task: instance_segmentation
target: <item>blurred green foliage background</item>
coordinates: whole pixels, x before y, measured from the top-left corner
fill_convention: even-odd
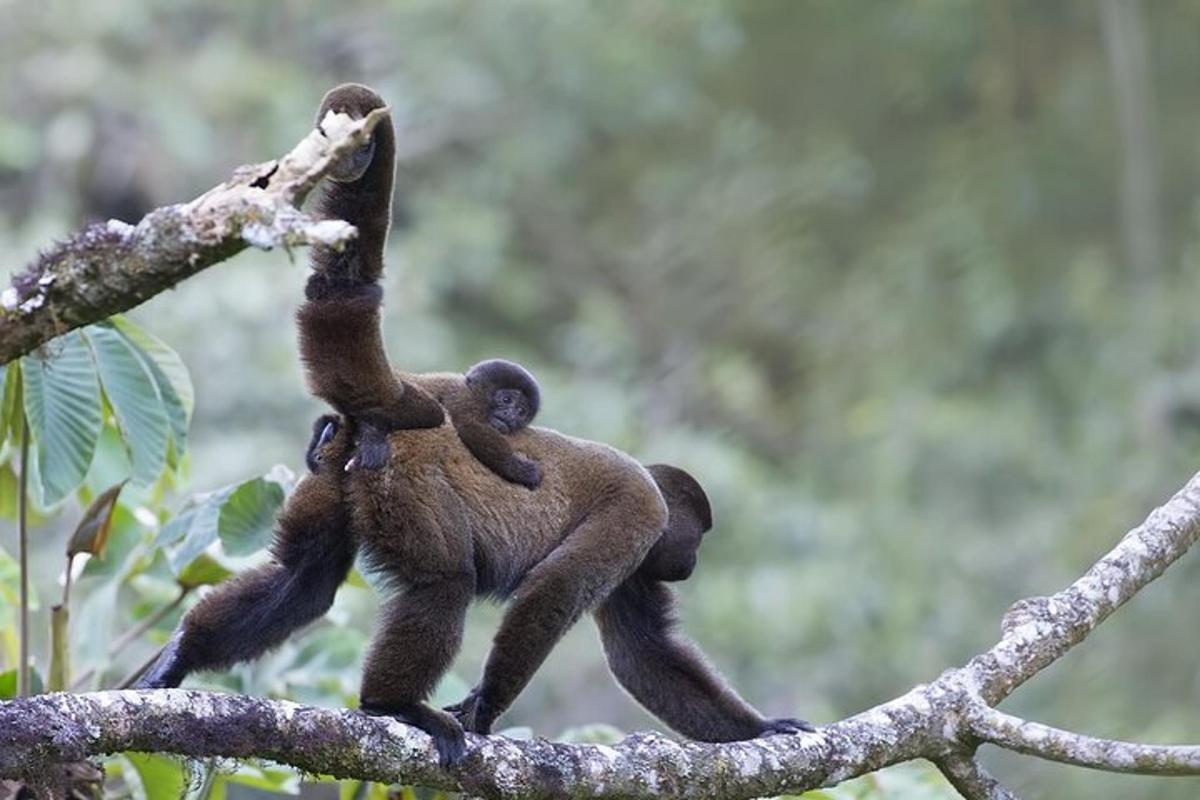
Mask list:
[[[1199,5],[1193,2],[715,2],[226,2],[0,2],[0,271],[16,270],[52,239],[96,218],[135,221],[153,206],[190,198],[224,178],[233,166],[281,154],[304,134],[324,90],[345,79],[371,83],[393,104],[401,149],[386,294],[389,353],[405,369],[461,369],[488,355],[526,362],[544,384],[540,423],[690,469],[712,494],[717,520],[694,578],[682,588],[687,627],[749,698],[767,711],[829,721],[891,697],[991,644],[1012,601],[1065,586],[1200,467],[1200,322],[1195,311],[1200,282]],[[310,419],[322,410],[303,390],[290,316],[301,297],[306,253],[253,253],[211,269],[130,315],[181,353],[196,387],[189,490],[201,491],[262,474],[281,461],[299,472]],[[1196,610],[1200,608],[1200,564],[1189,558],[1005,706],[1022,715],[1098,735],[1166,742],[1200,740]],[[504,722],[546,734],[593,721],[634,729],[653,725],[608,679],[593,630],[583,623],[554,654]],[[1200,781],[1101,776],[989,752],[986,759],[1000,777],[1029,797],[1195,797]],[[473,682],[500,611],[478,609],[456,675]],[[70,515],[36,532],[49,587]],[[371,599],[339,603],[343,621],[367,635]],[[355,685],[359,637],[338,664],[340,683]]]

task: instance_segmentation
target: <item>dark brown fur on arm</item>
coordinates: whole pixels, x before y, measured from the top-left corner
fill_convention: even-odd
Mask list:
[[[802,720],[772,720],[765,718],[739,696],[707,661],[696,646],[677,634],[673,593],[666,585],[639,574],[624,582],[598,609],[595,614],[609,666],[617,680],[638,702],[673,729],[692,739],[713,742],[737,741],[769,734],[812,729]]]

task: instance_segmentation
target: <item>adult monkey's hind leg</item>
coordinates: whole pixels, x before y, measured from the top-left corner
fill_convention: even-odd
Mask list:
[[[433,737],[442,767],[457,763],[465,753],[464,729],[452,715],[427,705],[425,701],[452,662],[461,645],[465,615],[474,593],[474,583],[470,576],[462,575],[409,586],[385,601],[378,618],[377,629],[365,662],[359,708],[367,714],[391,716],[421,729]]]
[[[357,546],[344,512],[336,479],[323,474],[305,477],[293,493],[278,520],[270,562],[240,574],[214,588],[188,612],[162,653],[135,685],[139,688],[168,688],[178,686],[190,672],[226,668],[235,663],[251,660],[283,642],[293,631],[323,615],[332,604],[338,587],[345,579],[353,563]],[[329,470],[340,474],[340,463]]]

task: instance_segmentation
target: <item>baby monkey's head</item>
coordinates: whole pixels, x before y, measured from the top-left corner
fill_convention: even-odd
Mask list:
[[[490,359],[474,365],[465,375],[466,384],[475,396],[486,404],[488,423],[502,433],[508,434],[526,427],[537,414],[540,403],[540,392],[538,384],[532,374],[518,364],[502,359]]]

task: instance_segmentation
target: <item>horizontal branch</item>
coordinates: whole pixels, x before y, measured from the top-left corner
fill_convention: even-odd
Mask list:
[[[0,704],[0,777],[28,778],[34,783],[56,764],[83,760],[101,754],[126,751],[168,752],[193,757],[261,758],[289,764],[311,773],[456,790],[484,798],[574,797],[601,798],[711,798],[715,800],[766,796],[821,785],[828,756],[828,738],[815,733],[717,745],[680,743],[655,734],[637,734],[616,745],[579,745],[470,736],[468,757],[453,771],[441,770],[430,737],[417,729],[392,720],[344,710],[322,709],[244,696],[185,690],[154,690],[41,695]]]
[[[726,800],[795,793],[831,785],[907,760],[929,758],[966,797],[1008,798],[1013,796],[966,755],[983,739],[1035,755],[1106,769],[1163,774],[1192,774],[1200,758],[1195,749],[1104,742],[1016,720],[988,709],[988,698],[1002,696],[1085,637],[1101,621],[1192,546],[1200,526],[1200,474],[1072,585],[1052,597],[1022,601],[1005,617],[1003,639],[984,654],[895,699],[811,733],[724,744],[680,743],[655,734],[637,734],[616,745],[574,745],[471,736],[466,760],[452,772],[440,769],[429,737],[412,727],[350,711],[323,709],[242,696],[180,690],[43,695],[0,704],[0,778],[52,775],[54,765],[127,750],[165,752],[194,757],[266,758],[322,775],[459,790],[478,797],[699,798]]]
[[[1028,721],[982,705],[970,714],[971,729],[979,739],[1013,751],[1057,762],[1112,772],[1177,776],[1200,775],[1200,746],[1152,745],[1091,737]]]
[[[89,226],[38,256],[0,295],[0,365],[9,362],[57,336],[134,307],[209,266],[229,258],[250,245],[266,249],[319,243],[336,247],[356,235],[353,227],[339,220],[315,220],[298,209],[305,197],[338,160],[366,141],[375,125],[386,115],[386,109],[378,109],[357,122],[342,114],[330,114],[322,123],[323,132],[314,129],[283,158],[237,168],[229,180],[191,201],[153,210],[135,226],[114,220]]]

